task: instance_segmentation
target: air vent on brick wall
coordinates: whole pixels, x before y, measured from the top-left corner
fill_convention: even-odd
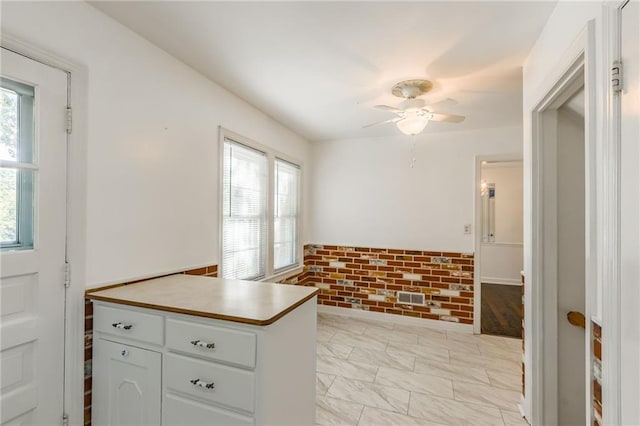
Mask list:
[[[397,296],[399,304],[400,303],[420,305],[424,305],[425,299],[425,295],[421,293],[417,293],[398,291]]]

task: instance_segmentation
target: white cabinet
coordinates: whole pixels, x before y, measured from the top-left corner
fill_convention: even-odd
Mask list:
[[[316,300],[314,296],[270,325],[263,326],[253,325],[99,301],[94,301],[93,425],[305,425],[315,423],[315,360]]]
[[[103,339],[98,337],[94,343],[93,397],[95,402],[93,406],[93,425],[159,425],[161,416],[161,353]]]

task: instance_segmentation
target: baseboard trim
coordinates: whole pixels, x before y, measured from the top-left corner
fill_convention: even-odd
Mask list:
[[[521,279],[507,279],[503,278],[487,277],[481,277],[481,283],[491,284],[512,285],[517,286],[521,286],[522,284]]]
[[[397,324],[406,325],[421,326],[427,328],[452,331],[463,333],[473,334],[473,325],[469,324],[463,324],[451,322],[405,316],[376,312],[367,311],[358,309],[346,308],[323,305],[318,305],[317,308],[318,313],[325,313],[345,316],[355,318],[382,321],[386,321]]]

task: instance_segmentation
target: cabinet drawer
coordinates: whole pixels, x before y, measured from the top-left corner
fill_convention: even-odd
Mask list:
[[[163,426],[205,426],[214,425],[237,426],[247,426],[254,425],[253,418],[244,416],[221,409],[190,400],[169,393],[165,395],[163,403],[164,414],[163,415]]]
[[[166,336],[168,349],[174,350],[196,355],[214,360],[236,364],[251,368],[255,367],[256,357],[256,334],[233,329],[201,324],[197,324],[173,319],[167,319],[167,331]]]
[[[167,388],[199,398],[236,408],[249,412],[254,412],[255,382],[254,373],[249,371],[173,354],[166,354],[165,384]]]
[[[163,345],[163,317],[158,315],[149,314],[126,309],[115,308],[97,305],[94,310],[94,330],[141,341],[159,345]]]

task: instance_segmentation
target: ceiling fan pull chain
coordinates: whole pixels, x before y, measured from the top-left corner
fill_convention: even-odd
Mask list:
[[[410,166],[413,170],[416,161],[415,154],[416,140],[416,136],[414,135],[412,135],[412,145],[411,154],[412,158]]]

